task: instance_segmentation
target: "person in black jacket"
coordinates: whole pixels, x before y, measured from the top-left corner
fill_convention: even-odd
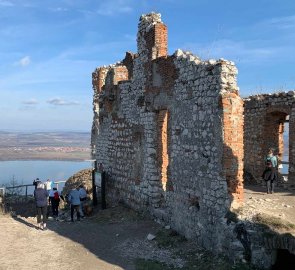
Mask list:
[[[269,149],[268,154],[265,159],[265,169],[263,173],[262,177],[266,183],[267,189],[267,194],[272,193],[274,193],[274,184],[276,180],[277,182],[278,176],[278,168],[277,170],[278,164],[278,160],[277,156],[274,155],[273,150],[274,149]]]
[[[38,179],[40,178],[35,178],[37,179],[33,180],[33,184],[35,187],[35,191],[37,188],[38,183],[40,183],[42,182]]]

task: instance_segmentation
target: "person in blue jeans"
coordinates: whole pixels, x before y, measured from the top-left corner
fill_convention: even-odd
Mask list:
[[[74,212],[76,212],[78,222],[79,220],[80,222],[80,196],[79,187],[76,188],[71,190],[68,197],[68,201],[70,202],[71,206],[71,221],[74,222]]]

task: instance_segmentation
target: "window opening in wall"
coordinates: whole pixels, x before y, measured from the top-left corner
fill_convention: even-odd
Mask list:
[[[160,110],[158,116],[158,128],[159,132],[158,137],[158,143],[159,147],[158,152],[159,158],[158,156],[160,170],[161,182],[163,190],[166,191],[167,177],[167,170],[169,162],[168,155],[168,111],[166,110]]]
[[[289,162],[289,115],[287,115],[283,126],[283,149],[281,162],[281,166],[279,166],[279,171],[282,175],[283,176],[283,180],[286,181],[288,180]]]

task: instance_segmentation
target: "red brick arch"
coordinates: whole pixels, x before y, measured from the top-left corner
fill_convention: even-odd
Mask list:
[[[270,108],[265,115],[263,131],[263,138],[264,138],[262,143],[263,147],[262,147],[264,156],[267,153],[269,148],[273,148],[275,152],[275,154],[279,156],[279,158],[282,158],[284,149],[283,135],[284,131],[284,125],[286,118],[290,113],[290,109],[289,108],[285,108],[279,107],[281,108]]]

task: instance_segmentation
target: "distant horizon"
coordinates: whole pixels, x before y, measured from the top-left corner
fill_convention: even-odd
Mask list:
[[[295,1],[288,0],[236,1],[201,1],[189,0],[185,1],[167,0],[158,1],[132,0],[85,1],[81,0],[0,0],[0,22],[1,26],[0,37],[0,128],[7,130],[23,130],[52,132],[61,131],[91,130],[93,118],[93,95],[92,74],[98,67],[116,63],[124,58],[127,51],[137,53],[137,33],[140,16],[154,11],[161,14],[163,23],[168,26],[168,55],[172,55],[178,49],[189,51],[203,60],[223,58],[234,62],[238,70],[237,81],[240,97],[246,97],[257,94],[295,90],[295,82],[294,66],[295,60],[295,14]]]
[[[66,132],[83,133],[91,133],[91,130],[79,130],[61,129],[28,129],[0,129],[0,132],[18,133],[32,132],[36,133],[35,132]]]

